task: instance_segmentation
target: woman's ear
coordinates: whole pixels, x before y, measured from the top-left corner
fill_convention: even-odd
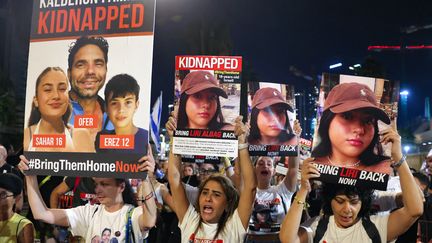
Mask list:
[[[38,102],[36,96],[33,97],[33,102],[35,107],[38,108]]]

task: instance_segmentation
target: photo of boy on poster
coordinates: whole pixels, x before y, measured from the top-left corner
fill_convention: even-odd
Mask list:
[[[127,74],[119,74],[110,79],[107,84],[104,90],[106,106],[106,111],[110,120],[114,126],[114,130],[103,130],[96,135],[95,146],[97,152],[114,153],[136,153],[142,155],[147,154],[148,138],[148,131],[142,128],[136,127],[133,122],[134,116],[139,106],[139,97],[140,87],[137,81],[131,76]],[[109,139],[117,136],[103,136],[106,135],[127,135],[123,137],[129,141],[128,145],[121,148],[113,148],[100,146],[103,142],[104,138]]]
[[[382,146],[387,146],[391,148],[391,144],[381,144],[381,140],[385,137],[387,133],[395,127],[395,121],[390,119],[389,115],[379,107],[383,107],[378,103],[377,96],[383,100],[381,95],[385,94],[381,80],[377,82],[372,78],[356,77],[352,79],[345,75],[340,79],[340,84],[334,86],[326,96],[324,110],[320,119],[318,130],[315,136],[316,140],[311,157],[315,157],[321,174],[320,180],[326,182],[366,187],[385,190],[391,169],[390,165],[392,161],[390,157],[391,151],[386,152]],[[386,101],[391,100],[387,96]]]
[[[301,132],[300,124],[295,118],[295,109],[294,89],[292,86],[273,83],[255,83],[249,82],[249,92],[252,102],[249,117],[250,133],[248,137],[249,147],[249,151],[251,155],[273,156],[297,156],[298,146],[298,137]]]

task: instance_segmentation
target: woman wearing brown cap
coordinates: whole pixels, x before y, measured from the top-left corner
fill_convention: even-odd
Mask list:
[[[193,129],[227,130],[233,130],[233,126],[224,122],[219,96],[226,98],[228,97],[224,90],[218,86],[218,80],[210,73],[206,71],[197,71],[187,74],[182,83],[180,100],[179,105],[177,127],[180,129],[188,128]]]
[[[366,170],[390,174],[389,157],[383,156],[383,150],[380,141],[380,137],[385,133],[379,134],[378,125],[378,120],[390,125],[390,120],[386,113],[378,107],[373,91],[365,85],[357,83],[345,83],[336,86],[330,91],[326,100],[318,131],[321,140],[312,152],[312,156],[316,158],[318,162],[336,166],[351,167],[360,170]]]
[[[270,145],[283,144],[291,144],[293,145],[297,143],[295,136],[289,122],[287,111],[293,112],[293,108],[289,105],[278,90],[270,87],[266,87],[258,90],[255,94],[252,101],[252,109],[250,121],[250,126],[251,126],[249,138],[249,144],[255,145],[258,144]],[[299,134],[301,129],[297,120],[295,120],[294,127]]]

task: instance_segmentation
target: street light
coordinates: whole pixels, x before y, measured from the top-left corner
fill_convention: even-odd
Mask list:
[[[333,69],[339,67],[343,66],[342,65],[342,63],[337,63],[332,65],[331,66],[330,64],[329,69]]]

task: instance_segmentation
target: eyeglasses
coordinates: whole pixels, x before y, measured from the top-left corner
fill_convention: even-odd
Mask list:
[[[201,174],[212,174],[218,172],[214,169],[211,169],[207,170],[203,169],[200,169],[199,172]]]
[[[12,194],[8,195],[7,192],[4,191],[0,193],[0,199],[6,199],[7,197],[11,197],[15,196]]]

